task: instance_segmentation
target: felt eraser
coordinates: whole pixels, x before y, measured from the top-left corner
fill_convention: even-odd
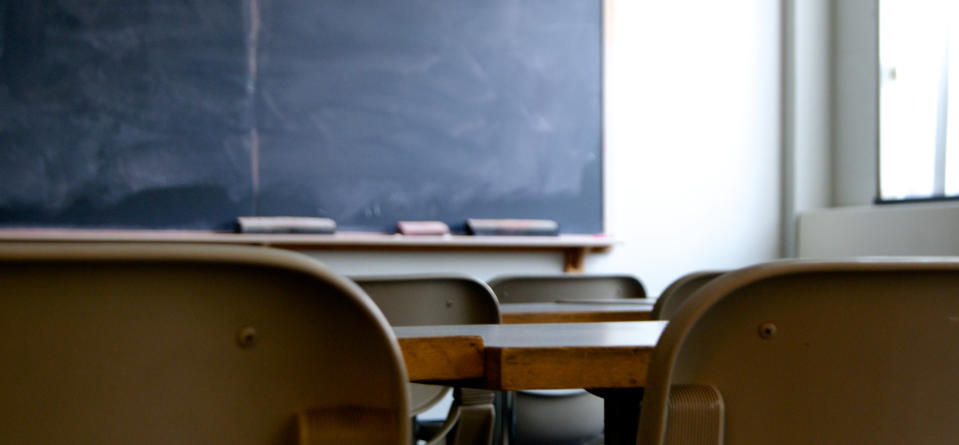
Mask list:
[[[532,219],[471,219],[467,219],[467,228],[469,232],[474,235],[508,235],[531,236],[547,236],[559,234],[559,226],[558,222],[552,220]]]
[[[445,235],[451,233],[448,225],[440,221],[399,221],[397,224],[397,232],[406,235]]]
[[[251,216],[249,217],[238,217],[236,223],[236,232],[241,233],[298,233],[321,234],[333,234],[336,230],[336,222],[329,218],[309,217]]]

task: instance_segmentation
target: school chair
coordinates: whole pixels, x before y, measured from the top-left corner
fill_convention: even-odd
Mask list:
[[[506,421],[511,437],[511,443],[524,444],[576,444],[595,439],[603,434],[604,400],[581,389],[563,390],[531,390],[514,392],[509,395],[512,416]],[[565,274],[561,275],[519,275],[497,277],[488,282],[501,303],[554,302],[560,300],[604,300],[620,298],[646,298],[646,293],[642,282],[634,276],[622,275]]]
[[[467,324],[496,324],[500,322],[500,312],[496,298],[486,284],[473,278],[456,275],[413,275],[409,276],[372,276],[352,278],[372,299],[381,310],[392,326]],[[445,420],[439,428],[433,431],[425,429],[414,438],[424,440],[429,444],[443,443],[446,436],[455,428],[452,444],[492,444],[497,425],[494,407],[494,394],[489,391],[469,389],[454,390],[453,403]],[[450,387],[435,385],[411,384],[411,417],[420,414],[440,402],[450,391]]]
[[[651,358],[639,427],[639,443],[646,445],[675,444],[866,444],[887,443],[952,444],[959,435],[959,309],[959,258],[903,258],[836,261],[790,260],[763,264],[723,274],[699,289],[670,321]]]
[[[303,255],[266,248],[169,244],[0,244],[0,325],[3,329],[0,349],[5,365],[0,368],[0,443],[87,444],[407,444],[410,436],[407,377],[399,346],[382,314],[360,288]]]
[[[646,293],[642,282],[634,276],[625,275],[556,274],[558,275],[518,275],[497,277],[488,282],[501,303],[520,303],[553,302],[560,300],[602,300],[620,298],[646,298]]]
[[[669,320],[682,306],[694,292],[713,279],[726,272],[724,271],[701,271],[699,272],[693,272],[679,277],[662,291],[653,308],[650,318],[654,320]]]

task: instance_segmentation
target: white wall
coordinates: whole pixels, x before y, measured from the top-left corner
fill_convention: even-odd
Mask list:
[[[626,243],[605,255],[594,256],[587,260],[587,270],[637,272],[654,295],[678,276],[693,270],[737,267],[779,256],[780,157],[780,12],[778,3],[765,0],[727,2],[701,1],[620,0],[612,2],[607,24],[610,33],[607,48],[606,181],[608,232]]]
[[[624,242],[608,253],[590,255],[585,270],[595,273],[632,273],[639,276],[654,296],[679,275],[698,269],[732,268],[778,257],[780,236],[780,3],[767,0],[720,2],[709,0],[606,0],[605,97],[605,201],[607,233]],[[350,274],[449,271],[471,274],[483,280],[502,273],[561,272],[562,258],[557,254],[473,253],[446,254],[424,253],[315,253],[335,270]]]
[[[931,203],[925,204],[911,203],[894,205],[849,207],[806,212],[799,220],[799,252],[801,256],[826,258],[835,257],[889,255],[959,255],[959,203]]]
[[[332,252],[307,252],[312,256],[318,259],[335,271],[347,275],[413,274],[434,273],[452,273],[467,274],[484,281],[499,275],[527,273],[532,274],[544,274],[561,273],[563,269],[563,256],[558,253],[532,252],[425,252],[367,251],[336,251]]]

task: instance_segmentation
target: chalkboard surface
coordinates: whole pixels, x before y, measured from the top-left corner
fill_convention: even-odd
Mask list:
[[[163,228],[228,230],[238,215],[324,216],[336,219],[341,230],[392,232],[397,220],[442,220],[461,232],[466,218],[545,218],[558,220],[565,233],[598,233],[602,231],[601,65],[602,1],[595,0],[0,0],[0,225],[6,227]]]

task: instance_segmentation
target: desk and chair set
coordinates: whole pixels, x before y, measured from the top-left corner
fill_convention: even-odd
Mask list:
[[[690,275],[677,281],[652,305],[621,288],[590,295],[569,282],[547,291],[548,300],[505,303],[520,291],[463,277],[443,276],[343,278],[306,256],[261,247],[90,243],[0,244],[1,353],[6,359],[0,370],[0,443],[100,444],[199,443],[408,444],[415,438],[432,443],[488,443],[521,438],[523,408],[525,399],[577,400],[580,394],[531,394],[529,390],[583,388],[604,398],[605,443],[678,444],[833,443],[953,443],[959,432],[959,261],[955,259],[863,259],[844,261],[783,260],[736,270]],[[448,421],[430,430],[410,420],[452,387],[455,394]],[[508,323],[510,314],[560,314],[560,323]],[[634,313],[641,321],[610,321],[604,313]],[[499,422],[496,414],[504,412],[516,423]]]

